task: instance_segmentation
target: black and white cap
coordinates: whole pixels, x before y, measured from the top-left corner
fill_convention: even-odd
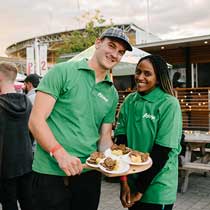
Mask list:
[[[120,40],[124,42],[126,46],[126,50],[131,51],[132,51],[132,46],[130,45],[128,36],[124,33],[122,29],[114,27],[110,28],[106,30],[101,34],[100,38],[108,37],[113,38],[119,39]]]

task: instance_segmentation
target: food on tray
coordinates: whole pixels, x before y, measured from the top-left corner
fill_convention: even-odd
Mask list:
[[[118,161],[111,158],[112,157],[106,157],[108,158],[104,159],[104,161],[100,163],[105,169],[109,171],[118,170],[118,165],[119,165]]]
[[[136,163],[141,163],[147,161],[149,157],[149,153],[144,153],[134,150],[129,153],[129,157],[131,161],[131,162]]]
[[[93,152],[90,156],[90,158],[86,161],[91,164],[96,164],[97,165],[104,157],[105,159],[105,155],[101,152]]]
[[[131,150],[123,144],[118,144],[120,145],[114,144],[111,146],[111,153],[117,156],[128,154]]]

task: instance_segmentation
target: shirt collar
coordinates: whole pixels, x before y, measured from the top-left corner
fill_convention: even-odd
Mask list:
[[[34,88],[30,90],[26,95],[29,96],[36,93],[36,88]]]
[[[134,97],[133,100],[134,101],[141,99],[143,99],[150,102],[154,102],[159,98],[160,98],[164,95],[164,91],[162,90],[158,87],[156,87],[156,88],[152,90],[152,91],[145,95],[141,95],[140,93],[136,92]]]
[[[78,61],[78,70],[95,71],[93,69],[88,66],[88,59],[87,58],[83,58],[79,63]],[[102,81],[105,82],[106,82],[112,85],[113,83],[109,75],[107,73],[106,76],[104,80]]]

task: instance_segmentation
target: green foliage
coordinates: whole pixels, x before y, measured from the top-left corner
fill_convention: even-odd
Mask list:
[[[57,52],[57,53],[58,58],[61,54],[75,53],[73,52],[80,52],[86,49],[91,46],[95,43],[96,38],[98,38],[103,30],[108,27],[113,26],[112,20],[110,18],[110,23],[105,25],[110,25],[108,26],[104,26],[106,21],[101,14],[99,10],[96,10],[94,15],[93,16],[88,12],[87,12],[78,19],[78,21],[85,22],[86,22],[85,29],[83,30],[72,31],[69,35],[63,35],[63,37],[62,37],[64,41],[62,45]]]

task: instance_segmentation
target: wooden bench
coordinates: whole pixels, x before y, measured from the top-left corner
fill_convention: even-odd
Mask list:
[[[188,163],[184,163],[182,167],[179,167],[179,171],[183,171],[184,173],[184,178],[183,182],[181,186],[181,192],[184,193],[185,193],[188,187],[189,177],[189,175],[193,172],[197,172],[195,171],[202,172],[210,172],[210,164],[206,164],[197,162],[186,162]]]
[[[196,148],[192,150],[195,152],[199,152],[200,150],[200,148]],[[210,148],[205,148],[205,152],[208,153],[210,153]]]
[[[199,132],[199,134],[191,134],[185,133],[185,137],[184,142],[187,143],[186,147],[185,158],[184,156],[184,161],[182,161],[182,167],[179,168],[179,174],[181,179],[179,181],[181,180],[181,191],[182,193],[186,192],[188,186],[189,176],[192,172],[202,172],[206,177],[206,173],[210,171],[210,157],[209,148],[206,148],[207,144],[209,144],[210,142],[210,135],[207,133],[203,132]],[[196,153],[199,152],[199,154]]]
[[[186,170],[190,169],[194,170],[203,171],[210,171],[210,164],[199,163],[195,162],[188,162],[190,163],[186,163],[181,167],[184,168]]]

